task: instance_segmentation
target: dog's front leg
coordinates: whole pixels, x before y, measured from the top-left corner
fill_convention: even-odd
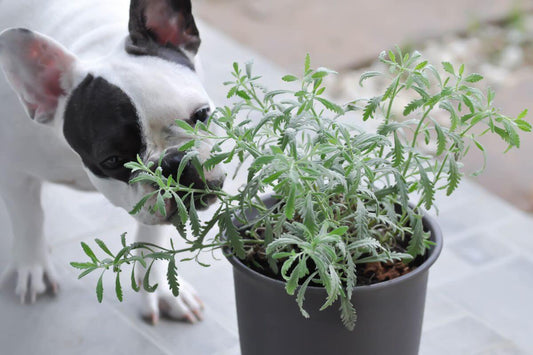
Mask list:
[[[15,272],[17,276],[16,292],[20,297],[21,303],[25,302],[28,295],[31,303],[35,302],[37,295],[46,291],[46,279],[56,294],[58,288],[56,273],[50,260],[49,249],[43,234],[43,224],[44,216],[41,204],[41,191],[42,181],[25,174],[2,172],[0,176],[0,194],[5,202],[10,219],[13,232],[12,259],[6,270],[4,270],[1,279],[5,280]]]
[[[202,319],[202,315],[203,305],[196,292],[193,287],[180,277],[177,278],[180,285],[180,292],[178,297],[173,296],[168,285],[166,278],[166,265],[159,260],[154,263],[150,273],[150,284],[158,283],[159,285],[156,292],[150,293],[141,288],[142,299],[142,314],[144,319],[153,324],[158,322],[160,315],[169,318],[176,320],[182,320],[194,323]],[[164,245],[168,240],[168,229],[162,226],[152,225],[146,225],[138,223],[137,234],[137,241],[151,243],[158,245]],[[140,284],[143,280],[146,270],[139,264],[136,272]]]

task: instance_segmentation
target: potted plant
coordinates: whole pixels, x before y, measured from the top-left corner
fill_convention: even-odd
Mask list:
[[[180,178],[162,176],[161,169],[138,161],[126,165],[139,173],[133,182],[157,184],[159,189],[150,209],[164,212],[164,200],[172,197],[181,207],[173,221],[191,247],[180,250],[136,243],[127,245],[123,236],[123,249],[111,259],[99,260],[85,243],[84,248],[91,259],[90,263],[72,263],[86,274],[98,269],[120,272],[125,263],[146,263],[161,259],[168,260],[168,278],[171,289],[177,293],[175,256],[183,251],[201,252],[206,249],[222,248],[233,265],[242,355],[351,353],[372,354],[417,354],[420,337],[428,272],[442,248],[442,239],[438,224],[423,211],[433,208],[436,192],[443,189],[449,195],[455,191],[461,179],[461,160],[471,147],[485,151],[477,137],[486,134],[497,134],[513,148],[521,144],[516,130],[531,131],[531,126],[523,120],[526,110],[516,118],[507,117],[493,107],[494,92],[489,89],[484,93],[474,85],[483,78],[478,74],[465,75],[463,66],[457,68],[443,62],[444,76],[417,53],[403,54],[400,50],[381,54],[380,59],[389,68],[390,82],[383,94],[367,100],[356,100],[341,106],[324,97],[324,78],[332,72],[324,68],[312,69],[307,56],[302,77],[287,75],[282,80],[296,84],[298,88],[269,91],[261,87],[249,64],[242,70],[236,63],[228,97],[238,97],[234,105],[217,109],[206,125],[199,123],[193,128],[181,120],[176,123],[191,135],[191,141],[180,148],[188,152],[181,164],[194,163],[196,141],[206,139],[216,140],[211,157],[198,169],[208,170],[217,164],[238,160],[248,171],[246,182],[236,194],[202,190],[176,183]],[[216,195],[221,201],[211,219],[201,224],[197,216],[194,195],[206,193]],[[380,123],[375,132],[368,132],[349,122],[352,112],[361,111],[363,120],[375,119]],[[395,102],[401,94],[411,94],[413,98],[398,118],[393,115]],[[369,72],[361,76],[361,82],[383,73]],[[184,229],[189,224],[195,238],[188,239]],[[147,271],[143,286],[148,290],[152,289]],[[141,209],[149,200],[144,198],[133,211]],[[133,256],[132,249],[145,249],[145,253]],[[100,278],[96,289],[100,300],[102,291]],[[447,122],[434,116],[447,112]],[[211,133],[216,126],[222,134]],[[107,252],[104,242],[96,241]],[[208,233],[217,226],[218,233]]]

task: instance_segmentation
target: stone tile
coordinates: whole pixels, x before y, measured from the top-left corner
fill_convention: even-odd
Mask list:
[[[509,243],[517,247],[521,251],[531,256],[533,252],[533,218],[525,214],[515,214],[514,216],[503,224],[497,227],[494,232],[495,236],[504,243]]]
[[[512,341],[519,347],[533,352],[533,323],[531,319],[533,315],[533,286],[533,272],[533,263],[523,258],[515,258],[496,267],[488,268],[474,274],[470,277],[449,284],[438,289],[450,299],[490,326],[508,339]]]
[[[229,349],[223,350],[212,355],[241,355],[240,349],[240,345]]]
[[[474,354],[475,355],[525,355],[530,354],[520,349],[515,345],[511,342],[503,342],[505,343],[498,344],[493,347],[489,349],[483,350]]]
[[[487,348],[505,341],[505,339],[495,332],[478,321],[470,317],[464,317],[432,329],[423,333],[419,355],[470,355]]]
[[[434,328],[451,321],[465,316],[466,315],[465,311],[449,300],[439,292],[429,288],[426,298],[425,312],[424,315],[423,331],[427,331]]]
[[[445,239],[442,251],[440,256],[430,270],[429,275],[429,280],[428,284],[429,288],[434,288],[462,278],[474,271],[474,267],[458,256],[449,246]]]
[[[513,251],[497,240],[491,237],[490,233],[487,231],[481,231],[475,233],[472,235],[450,244],[450,247],[454,253],[469,263],[475,266],[480,266],[499,261],[503,258],[513,254]]]
[[[478,188],[476,189],[471,182],[470,184],[456,193],[462,203],[456,204],[452,209],[442,209],[437,217],[445,239],[448,240],[459,238],[476,230],[493,227],[503,223],[511,216],[519,211],[502,200],[491,195],[487,192]],[[455,198],[455,194],[450,197],[448,198]]]
[[[184,353],[194,355],[212,354],[220,348],[229,348],[238,344],[238,336],[231,265],[219,255],[220,260],[212,260],[209,254],[202,261],[213,265],[207,268],[198,265],[194,262],[184,262],[178,263],[178,273],[195,287],[206,306],[204,321],[194,325],[171,321],[163,321],[154,328],[146,324],[141,320],[139,311],[141,307],[141,296],[130,289],[130,269],[125,268],[121,279],[124,292],[124,302],[120,304],[115,295],[115,276],[108,272],[104,277],[104,303],[113,307],[123,316],[152,338],[156,339],[158,343],[170,349],[178,349]],[[86,259],[78,242],[73,242],[60,245],[54,248],[54,257],[64,265],[68,265],[69,261]],[[103,240],[114,253],[120,246],[119,236],[125,230],[120,227],[101,232],[99,237]],[[99,274],[91,274],[76,282],[83,286],[90,297],[92,306],[96,308],[101,306],[96,302],[95,289]],[[69,267],[70,277],[74,279],[78,271]],[[184,243],[178,238],[175,245],[178,249]],[[159,287],[166,287],[165,283],[160,283]],[[169,237],[172,233],[172,228],[169,228]],[[204,334],[211,334],[208,338]]]
[[[60,292],[57,297],[41,296],[35,305],[20,305],[13,292],[14,282],[10,283],[0,293],[0,335],[1,353],[6,354],[41,354],[46,355],[95,354],[170,354],[170,352],[161,347],[118,312],[108,305],[97,305],[93,295],[78,283],[68,277],[68,273],[63,268],[57,267],[62,280]]]

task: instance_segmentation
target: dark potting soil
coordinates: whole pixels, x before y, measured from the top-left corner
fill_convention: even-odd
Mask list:
[[[401,261],[389,262],[390,263],[378,262],[362,264],[357,265],[356,273],[357,275],[357,286],[371,285],[396,278],[415,270],[419,266],[427,259],[427,252],[426,255],[417,257],[407,264]],[[248,250],[247,256],[243,263],[248,267],[257,272],[274,279],[284,281],[280,273],[275,273],[270,266],[266,257],[265,251],[260,245],[255,245]],[[308,270],[315,270],[316,268],[312,260],[308,260]],[[285,259],[280,259],[276,264],[279,271]],[[397,252],[405,252],[405,249],[398,245]],[[311,286],[323,286],[318,284],[311,282]]]

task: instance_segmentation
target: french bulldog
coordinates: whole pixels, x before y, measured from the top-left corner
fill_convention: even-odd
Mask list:
[[[6,77],[0,77],[0,195],[6,204],[13,231],[12,260],[3,277],[16,274],[16,293],[23,303],[28,300],[32,303],[49,287],[57,292],[58,282],[43,233],[43,207],[41,203],[41,188],[44,181],[65,184],[77,189],[100,192],[112,203],[129,211],[153,186],[128,183],[133,174],[123,164],[140,156],[144,162],[157,161],[164,154],[161,166],[167,176],[176,172],[184,154],[176,149],[191,139],[175,122],[182,119],[192,125],[209,117],[212,104],[199,78],[197,53],[200,45],[200,38],[191,9],[191,0],[132,0],[130,5],[126,0],[46,0],[2,0],[0,5],[0,66]],[[161,314],[193,322],[202,318],[202,304],[193,288],[181,279],[180,297],[174,298],[167,287],[159,287],[156,293],[143,293],[143,315],[155,324]],[[144,209],[135,216],[138,223],[137,240],[161,244],[168,239],[161,227],[176,211],[176,205],[168,203],[166,216]],[[221,188],[225,174],[219,166],[203,173],[210,188]],[[203,183],[196,168],[187,166],[181,178],[201,188]],[[211,148],[209,142],[202,142],[198,148],[200,159],[205,161]],[[165,280],[162,271],[159,280]]]

